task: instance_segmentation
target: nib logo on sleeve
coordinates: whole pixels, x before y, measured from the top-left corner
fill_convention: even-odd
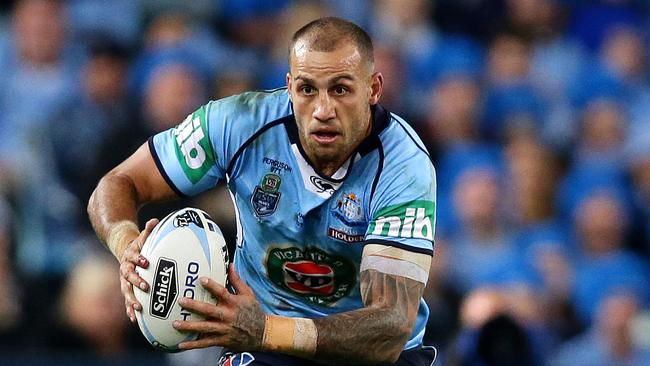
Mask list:
[[[435,205],[432,201],[416,200],[407,203],[385,207],[377,212],[369,226],[368,233],[372,235],[390,236],[394,237],[427,239],[433,241],[435,217]]]

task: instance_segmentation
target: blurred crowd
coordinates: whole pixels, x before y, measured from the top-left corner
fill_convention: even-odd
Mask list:
[[[25,0],[0,2],[0,314],[0,362],[68,363],[83,357],[137,364],[147,361],[175,363],[146,345],[136,326],[128,324],[119,290],[117,263],[95,238],[85,213],[86,203],[99,178],[155,133],[175,125],[204,102],[244,91],[284,86],[288,39],[300,26],[317,17],[336,14],[367,28],[375,43],[376,65],[387,81],[381,103],[410,122],[425,142],[437,169],[438,193],[435,255],[425,296],[432,311],[425,340],[439,348],[443,365],[650,365],[650,61],[650,2],[642,0],[323,0],[319,1],[277,0]],[[231,202],[222,186],[195,199],[144,208],[140,217],[161,217],[177,206],[197,205],[212,213],[232,243],[234,234]]]

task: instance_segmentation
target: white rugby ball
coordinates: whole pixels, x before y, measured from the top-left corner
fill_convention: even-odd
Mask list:
[[[227,280],[228,254],[226,244],[220,229],[204,211],[193,208],[184,208],[168,215],[156,226],[144,244],[141,253],[150,263],[147,269],[137,267],[137,272],[150,286],[149,291],[145,292],[134,286],[135,297],[142,304],[142,311],[136,311],[137,321],[141,331],[149,343],[155,347],[168,352],[178,352],[178,343],[197,339],[199,333],[189,333],[177,331],[171,324],[176,320],[184,320],[188,321],[203,320],[201,316],[182,309],[178,302],[182,296],[205,302],[217,303],[211,294],[200,285],[199,278],[206,275],[225,287]]]

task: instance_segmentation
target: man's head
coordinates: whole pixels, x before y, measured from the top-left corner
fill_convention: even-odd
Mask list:
[[[13,26],[18,52],[22,61],[37,65],[51,65],[59,61],[65,39],[65,20],[63,2],[59,0],[25,0],[17,3],[13,15]]]
[[[380,73],[374,72],[373,45],[367,33],[353,23],[337,18],[321,18],[307,24],[295,33],[290,44],[289,53],[289,61],[290,71],[287,75],[287,85],[292,102],[301,142],[308,156],[317,167],[326,174],[333,174],[344,162],[370,132],[370,106],[377,103],[382,91],[383,77]]]
[[[294,33],[288,51],[289,63],[291,66],[294,48],[298,42],[305,42],[301,45],[308,45],[310,50],[325,52],[331,52],[341,46],[341,43],[354,44],[362,59],[366,61],[371,71],[374,64],[374,47],[371,39],[365,31],[354,23],[335,17],[326,17],[314,20],[304,26]]]

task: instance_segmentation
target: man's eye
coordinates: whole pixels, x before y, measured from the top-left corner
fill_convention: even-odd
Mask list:
[[[305,94],[309,95],[314,93],[314,88],[313,88],[310,86],[304,86],[300,87],[300,89],[303,94]]]
[[[348,90],[344,87],[342,86],[338,86],[334,88],[334,93],[337,95],[342,95],[346,93],[347,91]]]

